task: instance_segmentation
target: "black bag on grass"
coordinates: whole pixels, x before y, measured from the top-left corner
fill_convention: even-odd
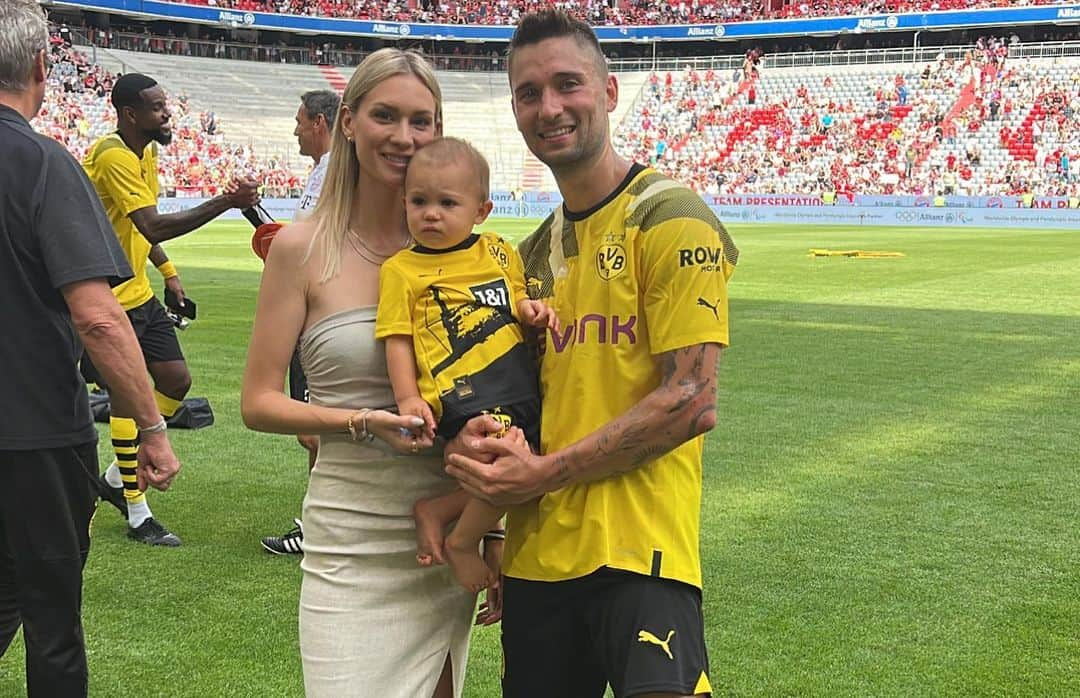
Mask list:
[[[166,420],[167,427],[178,429],[199,429],[210,426],[214,423],[214,416],[208,399],[204,397],[186,398],[174,415]],[[90,391],[89,397],[92,414],[95,422],[108,424],[111,416],[111,408],[108,393],[101,391]]]
[[[110,402],[108,393],[97,390],[89,392],[89,399],[92,416],[95,422],[108,424],[110,417]]]
[[[166,420],[168,428],[187,429],[200,429],[214,424],[214,415],[207,398],[203,397],[186,398],[174,415]]]

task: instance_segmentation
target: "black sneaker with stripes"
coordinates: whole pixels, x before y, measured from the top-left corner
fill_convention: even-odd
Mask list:
[[[302,523],[300,519],[294,519],[294,527],[282,536],[270,536],[262,538],[261,543],[266,551],[278,555],[303,554],[303,536]]]

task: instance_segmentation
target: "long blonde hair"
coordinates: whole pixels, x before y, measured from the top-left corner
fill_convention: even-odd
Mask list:
[[[353,145],[346,137],[340,125],[343,112],[348,109],[355,119],[359,104],[367,94],[384,81],[397,75],[408,74],[415,76],[428,88],[435,100],[435,119],[436,133],[441,133],[442,117],[442,95],[432,68],[419,52],[391,48],[379,49],[366,57],[356,69],[343,94],[338,117],[333,132],[326,175],[321,193],[312,215],[315,231],[308,253],[308,259],[317,246],[324,261],[320,281],[326,282],[338,273],[359,176],[359,163]]]

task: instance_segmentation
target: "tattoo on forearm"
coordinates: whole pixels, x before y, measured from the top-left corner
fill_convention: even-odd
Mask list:
[[[621,450],[626,451],[634,448],[641,444],[649,441],[651,429],[647,423],[642,422],[634,424],[628,425],[623,432],[620,445]]]
[[[680,412],[688,405],[694,402],[701,393],[705,391],[710,381],[706,378],[697,380],[687,380],[680,383],[680,398],[669,408],[668,413],[673,414]]]
[[[671,363],[677,363],[673,355],[691,356],[691,364],[686,375],[680,377],[676,383],[679,397],[667,412],[673,414],[680,412],[688,405],[696,400],[715,378],[703,375],[707,347],[703,345],[696,345],[673,352],[666,357],[671,357]],[[666,383],[674,377],[674,372],[671,376],[667,376]]]
[[[656,444],[642,449],[633,454],[631,464],[633,469],[648,462],[657,458],[667,452],[671,448],[666,444]]]
[[[641,403],[612,421],[586,445],[579,443],[566,454],[556,457],[554,468],[554,482],[561,488],[574,480],[588,481],[611,474],[631,471],[661,456],[710,428],[715,422],[717,387],[717,376],[711,368],[719,347],[707,344],[687,347],[664,353],[657,357],[662,380],[656,392],[664,407],[658,407],[658,402]],[[704,394],[709,396],[708,404],[701,405]]]
[[[715,400],[713,400],[713,404],[702,406],[698,412],[692,417],[689,423],[688,432],[686,436],[686,440],[692,439],[706,430],[701,423],[702,421],[709,422],[715,422]]]
[[[675,374],[677,367],[676,357],[674,352],[670,352],[661,355],[661,371],[662,375],[661,380],[661,384],[667,384]]]
[[[610,429],[605,430],[601,435],[597,444],[596,451],[603,456],[610,456],[618,447],[618,442],[614,440],[614,436],[621,428],[618,420],[612,424]]]
[[[555,476],[556,483],[561,487],[566,485],[570,481],[569,456],[561,456],[556,459],[555,466],[556,471]]]

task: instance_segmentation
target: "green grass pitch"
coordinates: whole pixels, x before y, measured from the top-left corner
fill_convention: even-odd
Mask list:
[[[719,427],[707,437],[701,534],[711,678],[717,695],[806,696],[1080,695],[1080,232],[732,226],[743,257],[731,284],[732,345],[722,358]],[[210,397],[218,423],[208,430],[171,434],[185,469],[170,493],[149,495],[156,515],[185,539],[180,549],[150,549],[125,540],[125,523],[105,505],[94,522],[94,546],[85,574],[84,613],[93,696],[300,696],[302,688],[295,619],[300,576],[296,558],[270,557],[257,544],[261,535],[282,533],[299,513],[306,480],[305,455],[290,438],[248,432],[240,423],[238,395],[261,265],[250,251],[247,223],[219,223],[167,246],[201,315],[181,337],[195,378],[191,394]],[[497,629],[475,632],[465,695],[478,698],[498,695],[499,659]],[[24,692],[20,638],[0,663],[0,697]],[[899,259],[810,258],[806,251],[815,247],[903,251]],[[486,227],[516,239],[532,226],[528,222],[492,221]]]

